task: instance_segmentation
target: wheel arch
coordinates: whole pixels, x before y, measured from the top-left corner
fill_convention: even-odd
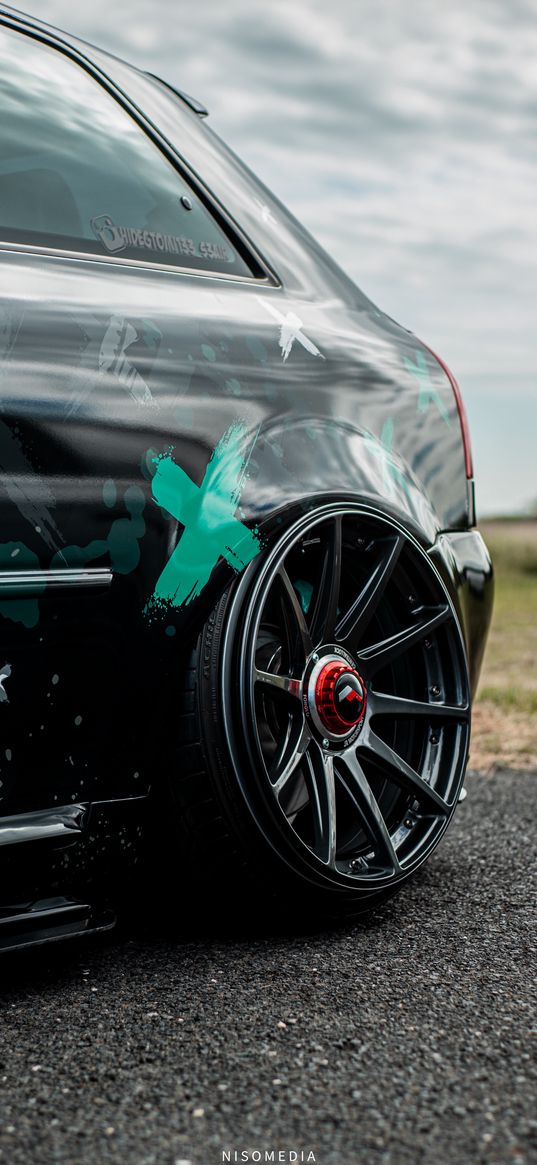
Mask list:
[[[237,517],[258,538],[258,554],[269,551],[276,540],[302,516],[328,505],[351,503],[364,507],[370,514],[396,523],[425,550],[433,548],[441,530],[440,519],[427,492],[403,457],[395,452],[388,455],[371,432],[337,418],[314,416],[288,419],[280,416],[268,423],[260,425],[243,421],[243,475],[237,493]],[[209,613],[241,571],[220,558],[200,592],[190,601],[157,616],[152,625],[162,643],[162,626],[172,627],[187,644],[192,644]],[[168,557],[180,544],[184,529],[175,522],[175,530],[170,526],[166,549]],[[153,563],[149,573],[156,577],[164,563]],[[452,595],[456,603],[456,587],[451,587]]]
[[[425,545],[432,545],[443,524],[436,511],[426,482],[421,482],[407,460],[398,450],[390,448],[365,427],[361,428],[341,419],[314,416],[295,419],[283,418],[259,429],[248,463],[248,478],[241,499],[241,506],[246,520],[265,524],[287,511],[310,508],[327,500],[355,500],[390,516],[399,521]]]

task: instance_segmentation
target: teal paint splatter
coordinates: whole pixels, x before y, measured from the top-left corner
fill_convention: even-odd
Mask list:
[[[391,417],[386,420],[379,439],[369,433],[365,437],[366,446],[373,454],[381,460],[384,482],[390,493],[394,491],[394,486],[399,485],[409,495],[409,485],[407,479],[395,460],[393,452],[394,421]]]
[[[137,486],[129,486],[124,495],[124,503],[129,517],[116,519],[112,522],[107,538],[95,539],[84,547],[76,545],[69,546],[56,553],[51,560],[50,569],[69,567],[84,567],[89,563],[108,555],[112,570],[119,574],[128,574],[136,568],[140,559],[140,542],[145,532],[145,522],[143,516],[146,502],[143,491]],[[0,615],[29,628],[35,627],[39,620],[39,599],[47,587],[44,583],[34,587],[33,595],[21,599],[7,598],[0,602]],[[14,561],[17,570],[40,570],[40,563],[37,555],[21,542],[0,543],[0,570],[13,569]],[[110,508],[115,504],[118,489],[111,478],[103,484],[103,503]]]
[[[145,532],[145,522],[143,516],[145,505],[145,497],[139,486],[129,486],[124,495],[124,505],[130,517],[117,519],[112,522],[109,533],[105,539],[96,539],[85,546],[72,545],[65,548],[54,556],[51,563],[51,569],[62,567],[82,567],[108,554],[112,570],[119,574],[128,574],[136,568],[140,559],[140,550],[139,543]]]
[[[216,360],[216,353],[212,346],[205,344],[201,344],[201,350],[202,354],[209,362],[214,363]]]
[[[104,505],[108,508],[112,508],[115,506],[117,499],[117,489],[115,483],[111,478],[104,483],[102,493]]]
[[[313,585],[307,580],[298,579],[293,584],[295,590],[298,594],[303,612],[307,615],[309,610],[313,593]]]
[[[261,550],[261,540],[257,531],[248,529],[235,515],[239,505],[246,465],[242,450],[247,429],[240,421],[229,427],[216,446],[207,467],[201,486],[197,486],[168,453],[156,459],[156,469],[152,484],[154,500],[185,527],[182,537],[159,577],[153,595],[146,606],[146,614],[152,614],[171,605],[177,607],[188,604],[201,593],[219,559],[223,557],[235,571],[240,572]]]
[[[242,391],[240,382],[235,378],[230,378],[225,382],[224,389],[232,395],[240,396]]]
[[[25,598],[9,598],[0,602],[0,615],[14,622],[21,623],[29,629],[35,626],[39,619],[39,597],[45,589],[44,583],[36,587],[33,595]],[[13,563],[15,559],[17,570],[38,570],[40,565],[37,555],[22,542],[8,542],[0,545],[0,570],[13,569]]]
[[[140,469],[143,477],[149,482],[151,481],[155,470],[155,460],[157,457],[157,453],[155,449],[150,448],[142,456],[140,463]]]
[[[439,394],[438,390],[432,381],[430,371],[427,360],[423,351],[417,350],[413,359],[404,356],[404,363],[407,371],[417,379],[419,387],[417,410],[420,413],[426,412],[431,402],[435,404],[441,416],[448,426],[452,423],[447,409]]]

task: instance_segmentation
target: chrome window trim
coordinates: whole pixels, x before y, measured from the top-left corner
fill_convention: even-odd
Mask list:
[[[189,165],[176,148],[126,92],[88,57],[67,41],[60,34],[32,22],[31,18],[25,16],[21,19],[0,6],[0,25],[27,36],[63,54],[90,75],[125,111],[145,135],[164,156],[183,180],[189,184],[215,221],[229,238],[232,244],[249,266],[257,267],[264,273],[257,276],[253,270],[251,277],[234,277],[225,272],[175,267],[175,265],[122,260],[139,266],[147,266],[184,273],[195,273],[225,281],[233,280],[258,285],[267,284],[278,287],[282,285],[275,272],[250,238],[201,178]],[[59,254],[55,249],[34,247],[30,244],[20,244],[35,251]],[[67,255],[85,256],[85,252],[66,252]],[[95,258],[109,260],[114,257],[96,254]]]
[[[268,277],[240,276],[227,273],[191,267],[182,267],[175,265],[128,258],[119,256],[81,251],[71,251],[29,244],[4,241],[0,237],[0,253],[18,253],[81,262],[94,263],[152,271],[172,275],[183,275],[232,283],[258,287],[271,286],[280,286]]]

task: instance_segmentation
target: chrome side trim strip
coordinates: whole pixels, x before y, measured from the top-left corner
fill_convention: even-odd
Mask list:
[[[73,833],[79,834],[83,831],[84,819],[88,806],[84,804],[75,804],[36,812],[18,814],[8,817],[0,818],[0,846],[16,844],[38,840],[73,837]]]
[[[56,589],[77,587],[82,588],[107,587],[112,583],[113,573],[109,568],[66,568],[51,570],[18,570],[0,572],[0,599],[9,596],[19,597],[29,594],[41,594],[45,587],[52,587]]]

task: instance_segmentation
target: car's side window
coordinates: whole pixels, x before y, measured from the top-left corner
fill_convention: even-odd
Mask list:
[[[0,241],[132,259],[241,276],[251,275],[250,268],[200,199],[135,121],[95,79],[60,51],[0,25]]]

